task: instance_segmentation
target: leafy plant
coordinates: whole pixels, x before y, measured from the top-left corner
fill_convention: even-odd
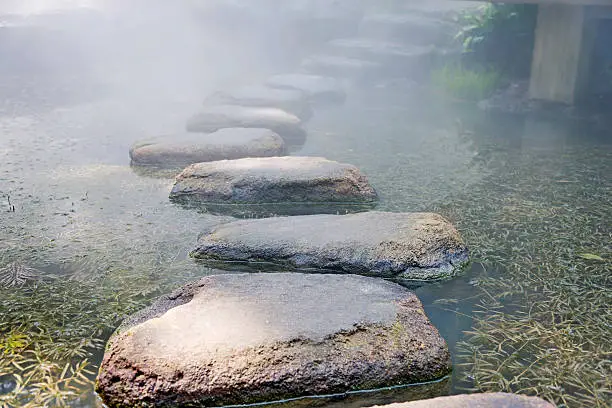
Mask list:
[[[470,10],[460,15],[458,21],[462,26],[455,38],[462,43],[464,54],[464,62],[476,65],[487,66],[492,66],[508,75],[519,77],[529,76],[531,57],[533,49],[535,27],[537,19],[537,5],[497,4],[486,4],[475,10]]]

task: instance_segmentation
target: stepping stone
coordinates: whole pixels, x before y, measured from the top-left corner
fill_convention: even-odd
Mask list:
[[[188,134],[177,137],[167,137],[148,141],[138,142],[132,146],[129,153],[133,165],[140,166],[151,166],[163,168],[183,168],[194,163],[249,157],[267,157],[283,155],[285,151],[285,143],[279,135],[269,129],[249,128],[227,128],[208,134]]]
[[[553,405],[537,397],[530,397],[505,393],[485,393],[482,394],[458,395],[434,398],[425,400],[379,406],[376,408],[554,408]]]
[[[295,215],[299,214],[336,213],[342,210],[360,211],[373,207],[377,199],[377,194],[364,175],[353,165],[340,163],[317,157],[293,157],[249,158],[237,160],[229,160],[195,164],[188,167],[178,176],[170,195],[173,201],[193,206],[209,207],[215,212],[243,210],[234,206],[215,206],[215,204],[258,204],[259,208],[249,208],[257,213],[265,213],[266,209],[273,208],[267,214]]]
[[[346,98],[346,94],[340,82],[334,78],[309,74],[297,73],[299,74],[282,74],[273,76],[267,79],[265,83],[268,86],[280,89],[292,89],[301,91],[305,93],[313,103],[328,104],[332,104],[343,103]]]
[[[367,16],[362,20],[359,30],[359,35],[366,38],[389,40],[394,40],[413,45],[445,45],[453,39],[455,29],[450,22],[413,13],[409,14],[380,14]]]
[[[296,116],[303,120],[307,120],[311,118],[313,114],[312,108],[305,94],[299,90],[285,89],[277,89],[261,85],[251,85],[228,91],[214,93],[206,99],[205,104],[208,105],[214,104],[219,105],[234,105],[258,107],[268,107],[279,108]]]
[[[457,273],[468,260],[468,251],[455,228],[440,215],[429,213],[406,213],[368,212],[348,215],[318,215],[242,220],[222,225],[201,237],[197,247],[191,254],[195,258],[219,261],[258,262],[267,262],[298,270],[315,269],[418,281],[423,281],[447,278]]]
[[[381,68],[381,65],[375,62],[340,56],[330,55],[315,55],[304,60],[301,65],[302,69],[309,73],[325,75],[342,78],[361,79],[369,76]]]
[[[261,128],[270,129],[279,134],[285,141],[289,145],[299,145],[304,143],[306,136],[306,132],[301,127],[302,122],[298,117],[283,110],[277,108],[265,107],[247,107],[235,105],[218,105],[216,106],[205,106],[200,112],[189,119],[186,127],[187,131],[205,133],[213,132],[225,128],[233,128],[237,127],[252,128]]]
[[[415,294],[396,284],[380,279],[346,275],[286,273],[259,273],[218,275],[203,278],[159,299],[151,306],[128,319],[109,341],[96,384],[96,390],[109,407],[181,406],[222,406],[274,401],[305,396],[337,393],[437,380],[451,371],[450,355],[444,340],[426,316],[421,303]]]
[[[354,58],[375,61],[385,66],[388,71],[405,71],[410,68],[420,68],[429,66],[435,54],[435,48],[432,46],[406,46],[391,42],[377,40],[358,38],[340,39],[334,40],[328,43],[328,47],[331,52],[350,58]]]

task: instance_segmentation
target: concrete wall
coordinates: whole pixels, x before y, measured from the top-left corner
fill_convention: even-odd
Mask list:
[[[537,24],[529,92],[531,98],[573,104],[582,97],[582,92],[586,89],[593,42],[596,31],[596,24],[586,24],[585,7],[565,5],[540,5]]]

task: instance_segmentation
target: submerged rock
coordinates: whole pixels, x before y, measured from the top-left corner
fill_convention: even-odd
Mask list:
[[[348,215],[317,215],[248,220],[242,220],[222,225],[201,237],[197,247],[192,253],[195,258],[223,261],[256,262],[268,262],[295,269],[317,269],[411,280],[431,280],[449,277],[456,273],[468,260],[468,252],[458,232],[449,222],[439,215],[430,213],[404,213],[368,212]]]
[[[299,90],[289,89],[277,89],[261,85],[251,85],[228,91],[218,92],[211,95],[204,101],[206,105],[216,104],[219,105],[234,105],[258,107],[268,107],[279,108],[296,116],[302,120],[307,120],[311,118],[313,114],[312,108],[305,94]]]
[[[252,128],[229,128],[219,130],[210,134],[189,134],[176,137],[161,138],[156,140],[135,143],[130,150],[130,155],[133,165],[140,166],[152,166],[162,168],[183,168],[194,163],[249,157],[263,157],[278,156],[284,154],[285,146],[283,139],[276,133],[268,129]]]
[[[284,205],[290,214],[327,212],[337,212],[340,207],[349,209],[351,205],[371,205],[377,201],[377,194],[364,175],[353,165],[340,163],[317,157],[292,157],[252,158],[196,164],[187,167],[177,178],[170,195],[171,200],[191,205],[220,204],[261,204],[265,209],[266,205]],[[215,212],[223,210],[217,207]]]
[[[450,356],[445,341],[428,319],[417,296],[401,286],[380,279],[342,275],[281,273],[219,275],[207,277],[177,290],[126,321],[110,340],[100,369],[96,389],[108,407],[183,406],[189,404],[216,406],[264,402],[304,396],[336,393],[435,380],[448,374],[451,368]]]
[[[305,131],[301,128],[302,121],[296,116],[278,108],[264,107],[249,107],[234,105],[218,105],[214,106],[205,106],[200,112],[189,119],[186,127],[188,132],[213,132],[225,128],[233,128],[237,127],[250,128],[261,128],[270,129],[277,133],[284,139],[287,144],[292,145],[300,144],[304,143],[306,135]]]
[[[553,405],[539,398],[533,397],[522,396],[506,393],[486,393],[482,394],[458,395],[441,397],[425,400],[379,406],[376,408],[554,408]]]
[[[346,94],[340,82],[334,78],[310,74],[299,73],[297,74],[283,74],[272,76],[265,81],[266,85],[274,88],[283,89],[292,89],[301,91],[305,93],[313,103],[327,104],[342,103],[346,100]]]

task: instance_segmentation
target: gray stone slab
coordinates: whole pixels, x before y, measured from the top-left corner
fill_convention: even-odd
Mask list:
[[[280,74],[269,77],[264,83],[268,86],[280,89],[292,89],[304,92],[314,104],[332,104],[345,102],[346,97],[346,93],[341,83],[335,78],[311,74],[299,73],[294,74]]]
[[[97,381],[97,390],[108,407],[181,406],[198,403],[205,407],[262,402],[320,394],[327,394],[434,380],[446,376],[452,367],[446,343],[428,320],[416,295],[401,286],[379,279],[347,275],[282,273],[211,275],[177,290],[126,321],[109,342]]]
[[[506,393],[486,393],[482,394],[460,395],[441,397],[425,400],[379,406],[375,408],[553,408],[555,406],[537,397],[522,396]]]
[[[468,260],[468,252],[458,232],[449,222],[439,215],[430,213],[405,213],[368,212],[348,215],[316,215],[248,220],[242,220],[222,225],[201,236],[197,248],[191,253],[195,258],[230,262],[268,262],[287,268],[302,270],[315,269],[420,281],[447,278],[457,273]]]
[[[307,97],[304,93],[298,90],[290,89],[278,89],[269,87],[262,85],[250,85],[231,90],[216,92],[206,98],[205,105],[234,105],[260,107],[268,107],[279,108],[296,116],[302,120],[307,120],[312,117],[313,112]]]
[[[365,60],[340,56],[323,54],[321,55],[314,55],[305,59],[301,64],[301,68],[308,73],[331,76],[340,78],[359,79],[365,78],[373,74],[381,68],[380,64],[376,62]]]
[[[214,106],[204,106],[199,113],[193,116],[188,120],[186,128],[190,132],[213,132],[225,128],[245,127],[246,128],[263,128],[270,129],[277,133],[284,139],[287,144],[292,145],[303,143],[307,134],[301,126],[302,122],[298,117],[283,110],[277,108],[263,107],[248,107],[236,105],[216,105]]]
[[[285,151],[285,143],[279,135],[269,129],[249,128],[227,128],[208,134],[187,134],[176,136],[168,136],[150,140],[138,142],[132,146],[129,153],[133,165],[140,166],[152,166],[162,168],[183,168],[194,163],[249,157],[266,157],[283,155]]]
[[[389,63],[393,62],[405,64],[411,62],[421,60],[425,58],[434,52],[435,47],[431,46],[408,46],[394,42],[374,39],[362,38],[346,38],[333,40],[328,43],[328,48],[336,52],[341,55],[353,58],[377,61],[381,63]]]
[[[288,214],[314,214],[322,212],[337,212],[343,210],[350,210],[352,205],[356,211],[372,207],[377,200],[377,194],[364,175],[355,166],[337,162],[318,157],[290,157],[251,158],[194,164],[186,168],[177,178],[170,195],[173,201],[192,206],[204,206],[212,204],[257,204],[260,208],[251,208],[251,211]],[[233,206],[219,207],[212,206],[213,212],[236,211]],[[241,207],[237,211],[245,211]]]

